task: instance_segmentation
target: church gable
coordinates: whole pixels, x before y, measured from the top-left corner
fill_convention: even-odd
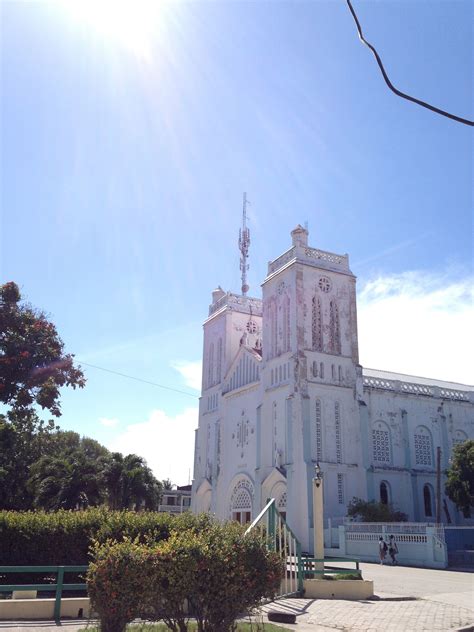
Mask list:
[[[260,364],[262,360],[261,356],[255,351],[247,348],[241,347],[224,380],[223,394],[225,394],[253,383],[257,383],[260,379]]]

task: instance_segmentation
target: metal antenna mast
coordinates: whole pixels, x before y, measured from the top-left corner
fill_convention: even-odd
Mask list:
[[[244,191],[243,198],[243,216],[242,227],[239,231],[239,238],[238,245],[241,253],[240,262],[240,268],[242,275],[242,295],[245,297],[249,289],[247,282],[247,272],[249,268],[247,261],[250,242],[250,232],[246,225],[246,217],[247,205],[249,204],[246,193]]]

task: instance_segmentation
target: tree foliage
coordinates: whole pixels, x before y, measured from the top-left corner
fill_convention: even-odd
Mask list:
[[[64,353],[64,345],[55,328],[43,312],[23,302],[17,285],[12,282],[0,286],[0,403],[7,408],[6,413],[0,416],[0,509],[77,509],[107,504],[116,509],[158,509],[162,487],[141,457],[133,455],[112,454],[97,442],[73,432],[61,432],[53,420],[45,421],[39,418],[36,410],[41,407],[55,417],[60,417],[60,387],[82,388],[86,382],[81,369],[74,364],[73,355]]]
[[[469,518],[474,507],[474,440],[470,439],[453,447],[453,452],[451,466],[447,471],[447,480],[445,488],[447,496],[455,503],[457,508],[463,512],[464,517]]]
[[[392,505],[379,502],[374,500],[370,501],[365,501],[359,498],[354,497],[348,505],[348,516],[362,522],[403,522],[407,521],[407,515],[400,511],[395,510]]]
[[[59,389],[64,386],[77,387],[81,388],[86,384],[82,370],[74,365],[73,355],[65,353],[63,343],[53,323],[49,321],[43,312],[27,304],[21,304],[21,295],[18,287],[13,281],[0,286],[0,402],[10,407],[13,411],[24,412],[36,405],[48,410],[54,417],[61,416],[59,397]]]

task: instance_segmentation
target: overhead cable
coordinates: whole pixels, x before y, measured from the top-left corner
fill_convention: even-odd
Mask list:
[[[348,6],[355,22],[360,40],[371,50],[375,57],[384,79],[387,85],[397,96],[406,99],[430,110],[440,115],[444,116],[453,120],[470,126],[474,126],[474,121],[457,116],[436,107],[426,102],[411,96],[398,90],[391,82],[386,72],[380,57],[374,46],[367,41],[364,37],[362,31],[358,18],[352,5],[350,0],[346,0]]]
[[[82,362],[78,358],[78,362],[83,365],[97,369],[126,378],[130,379],[150,385],[160,388],[186,395],[190,397],[199,399],[199,396],[191,393],[187,392],[171,387],[160,384],[147,380],[126,374],[102,367],[84,362]]]

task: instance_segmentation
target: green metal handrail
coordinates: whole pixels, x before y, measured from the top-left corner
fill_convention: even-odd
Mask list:
[[[247,529],[245,534],[256,528],[261,521],[266,517],[267,539],[267,547],[271,550],[277,550],[277,544],[278,542],[280,551],[284,550],[285,574],[288,571],[288,562],[290,565],[290,570],[293,566],[292,559],[296,559],[296,564],[295,573],[297,580],[296,590],[291,593],[285,593],[285,597],[291,594],[302,594],[303,590],[303,575],[302,548],[300,542],[279,512],[276,506],[275,499],[272,499],[268,499],[266,505]],[[285,575],[285,585],[288,576]],[[290,571],[290,578],[292,571]]]
[[[323,575],[328,572],[336,572],[339,574],[357,574],[360,578],[362,575],[359,564],[360,564],[360,560],[356,558],[326,558],[322,559],[306,557],[302,559],[303,569],[303,573],[315,575]],[[350,562],[355,564],[355,569],[348,569],[327,565],[326,562]],[[323,570],[315,570],[311,568],[307,568],[307,563],[311,566],[315,563],[320,563],[324,563]]]
[[[39,592],[55,590],[54,618],[56,622],[60,621],[62,592],[74,590],[87,590],[87,584],[64,584],[64,573],[84,572],[88,569],[88,565],[64,566],[0,566],[0,574],[15,573],[54,573],[58,576],[56,583],[48,584],[12,584],[10,585],[0,584],[0,592],[10,592],[16,590],[35,590]]]

